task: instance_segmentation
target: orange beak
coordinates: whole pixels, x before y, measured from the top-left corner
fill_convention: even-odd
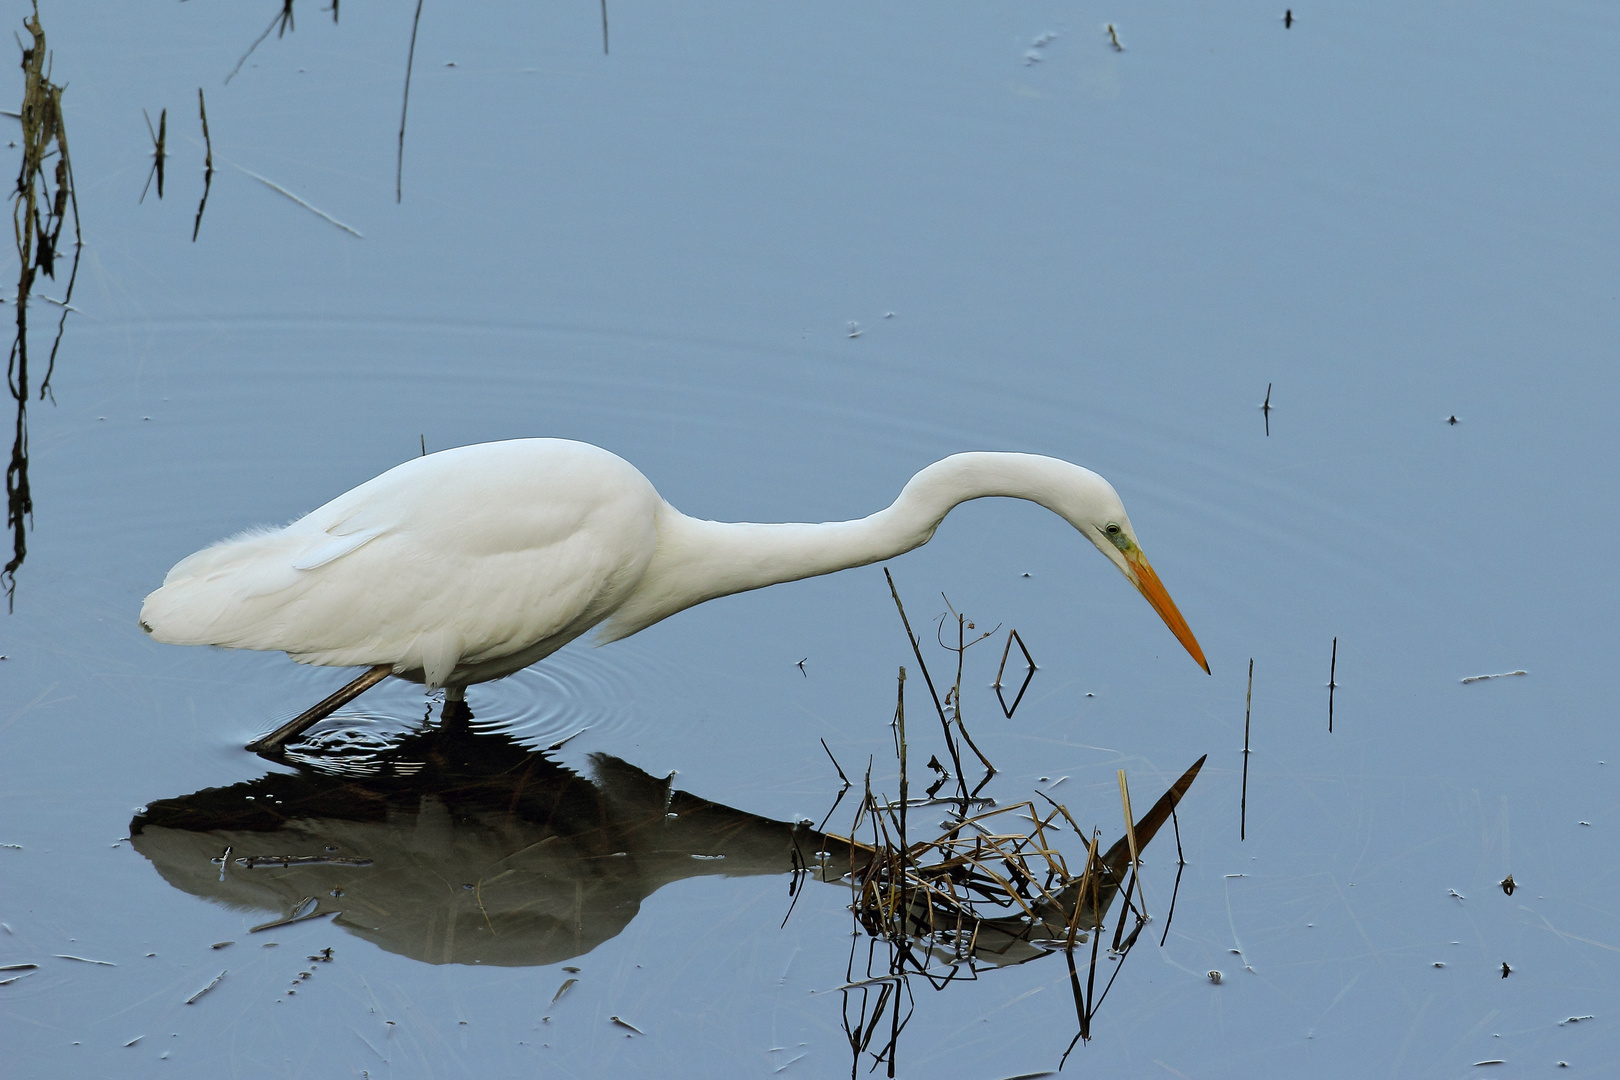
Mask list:
[[[1201,648],[1184,619],[1144,555],[1134,546],[1125,555],[1135,573],[1135,585],[1195,661],[1209,674],[1210,669]]]

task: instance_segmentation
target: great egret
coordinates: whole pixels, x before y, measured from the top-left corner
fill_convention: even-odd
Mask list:
[[[1208,672],[1202,650],[1142,552],[1118,495],[1100,475],[1062,460],[1026,454],[977,452],[952,455],[916,473],[890,507],[859,520],[813,524],[722,523],[688,517],[669,505],[635,467],[596,445],[553,439],[525,439],[464,446],[409,460],[282,528],[250,530],[184,558],[143,602],[139,625],[160,642],[283,651],[309,665],[370,666],[368,673],[250,748],[273,749],[390,674],[445,690],[447,703],[462,701],[466,685],[507,676],[543,658],[600,623],[602,642],[624,638],[690,606],[725,595],[873,563],[922,546],[954,506],[980,497],[1003,496],[1035,501],[1065,519],[1097,547],[1147,599],[1193,658]]]

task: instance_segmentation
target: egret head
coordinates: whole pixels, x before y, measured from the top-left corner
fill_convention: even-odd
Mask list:
[[[1208,673],[1209,667],[1199,644],[1136,541],[1135,535],[1122,504],[1110,488],[1108,494],[1113,497],[1104,501],[1076,525],[1143,595],[1195,661]]]

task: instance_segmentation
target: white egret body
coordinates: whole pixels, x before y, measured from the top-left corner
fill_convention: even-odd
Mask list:
[[[525,439],[467,446],[411,459],[282,528],[249,531],[193,554],[176,565],[141,607],[140,625],[160,642],[283,651],[302,663],[387,668],[388,673],[452,691],[519,671],[600,624],[603,642],[629,636],[681,610],[720,596],[876,562],[925,544],[954,505],[983,496],[1007,496],[1035,501],[1064,518],[1098,547],[1146,597],[1195,659],[1208,670],[1199,646],[1142,553],[1118,496],[1102,477],[1062,460],[1025,454],[964,452],[916,473],[890,507],[859,520],[816,524],[725,523],[689,518],[664,501],[641,473],[623,459],[590,444],[552,439]]]

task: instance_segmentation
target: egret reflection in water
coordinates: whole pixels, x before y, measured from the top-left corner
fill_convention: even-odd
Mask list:
[[[848,847],[805,826],[760,817],[693,796],[613,756],[593,754],[585,777],[506,735],[454,723],[408,735],[362,766],[324,767],[307,759],[292,762],[298,770],[152,803],[130,824],[133,843],[167,881],[184,891],[236,908],[286,917],[314,898],[320,912],[335,912],[335,924],[389,951],[435,964],[544,965],[581,955],[624,930],[649,895],[667,883],[700,875],[784,874],[822,861],[832,878],[848,868]]]

